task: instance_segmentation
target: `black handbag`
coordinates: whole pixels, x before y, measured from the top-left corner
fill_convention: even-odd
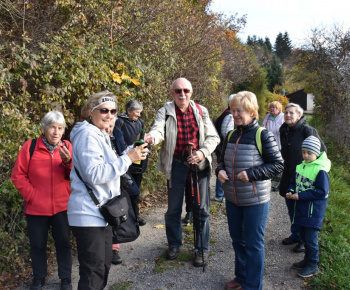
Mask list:
[[[100,211],[107,223],[114,227],[117,226],[117,227],[126,222],[128,218],[128,214],[129,206],[128,201],[126,196],[119,195],[112,198],[108,200],[105,204],[101,205],[94,194],[91,188],[86,185],[76,167],[75,166],[75,170],[79,178],[85,185],[90,196]]]
[[[140,233],[139,224],[129,195],[125,189],[123,190],[122,188],[122,196],[126,198],[129,206],[128,209],[128,219],[124,222],[118,226],[116,226],[112,228],[113,239],[113,244],[117,244],[131,242],[135,240],[139,237]]]

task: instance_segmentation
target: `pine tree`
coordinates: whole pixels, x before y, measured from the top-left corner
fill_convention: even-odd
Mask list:
[[[274,48],[277,56],[278,56],[282,63],[283,63],[285,59],[291,55],[292,49],[292,45],[287,32],[286,32],[283,34],[280,32],[276,38],[275,44]]]
[[[281,63],[278,57],[274,54],[272,58],[272,59],[271,63],[269,67],[267,67],[267,79],[268,83],[267,88],[268,86],[269,91],[273,92],[276,85],[282,85],[282,70]]]
[[[265,37],[265,42],[264,43],[267,49],[271,52],[272,50],[272,45],[269,38],[267,37]]]

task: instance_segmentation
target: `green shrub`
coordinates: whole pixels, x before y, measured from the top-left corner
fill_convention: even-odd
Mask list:
[[[319,236],[320,252],[320,269],[321,273],[313,278],[310,283],[313,289],[349,289],[350,263],[350,229],[349,216],[350,200],[349,196],[350,182],[347,168],[333,164],[330,174],[330,189],[327,208],[323,225]]]
[[[11,180],[7,180],[0,185],[0,222],[2,226],[0,228],[0,239],[1,243],[0,248],[0,272],[4,271],[12,273],[20,273],[28,260],[29,262],[29,242],[26,233],[26,224],[23,213],[23,199],[14,186]]]

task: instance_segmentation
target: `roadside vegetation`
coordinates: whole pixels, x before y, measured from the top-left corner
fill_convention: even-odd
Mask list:
[[[127,101],[135,98],[143,103],[144,109],[142,117],[146,124],[146,128],[150,128],[156,112],[169,98],[169,86],[174,79],[180,76],[186,77],[193,83],[193,100],[207,106],[213,119],[217,117],[226,106],[227,96],[241,90],[252,90],[258,97],[261,119],[265,116],[270,101],[279,100],[284,106],[290,101],[284,95],[302,88],[315,95],[315,111],[311,121],[326,142],[333,165],[331,173],[331,188],[325,222],[320,237],[322,274],[308,281],[308,285],[317,289],[340,289],[350,287],[345,277],[350,276],[350,235],[348,214],[350,181],[348,174],[350,163],[350,99],[350,64],[348,56],[350,49],[350,30],[336,25],[330,29],[326,28],[312,30],[308,41],[303,47],[295,48],[290,40],[287,32],[279,33],[274,44],[268,38],[262,39],[252,36],[244,43],[237,38],[237,33],[245,28],[246,16],[233,15],[229,17],[209,11],[210,0],[199,1],[187,0],[116,0],[93,0],[19,1],[3,0],[0,4],[0,283],[10,288],[30,277],[29,248],[23,211],[23,200],[9,179],[19,150],[26,140],[38,137],[40,133],[39,122],[48,110],[60,110],[64,115],[68,124],[64,138],[68,140],[70,131],[79,118],[81,106],[89,96],[95,92],[108,89],[118,95],[118,112],[122,112]],[[152,151],[142,187],[143,192],[153,193],[164,189],[166,179],[156,170],[157,156],[155,147]],[[50,240],[50,260],[54,256]]]

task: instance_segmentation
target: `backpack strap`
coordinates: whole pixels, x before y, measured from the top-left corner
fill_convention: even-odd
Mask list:
[[[36,146],[37,139],[32,139],[31,144],[29,149],[30,157],[30,161],[32,157]]]
[[[266,130],[265,129],[264,127],[259,127],[256,132],[255,137],[256,144],[259,151],[260,155],[262,155],[262,149],[261,134],[262,130]],[[236,129],[233,130],[229,132],[227,141],[228,143],[232,135]]]
[[[259,127],[257,131],[256,132],[255,138],[257,146],[261,156],[262,156],[262,149],[261,134],[262,131],[266,129],[263,127]]]
[[[199,104],[195,103],[196,106],[198,110],[201,117],[203,117],[202,109],[201,108]]]
[[[228,143],[231,137],[235,130],[236,132],[236,129],[235,129],[231,131],[230,131],[228,135],[227,143]]]

